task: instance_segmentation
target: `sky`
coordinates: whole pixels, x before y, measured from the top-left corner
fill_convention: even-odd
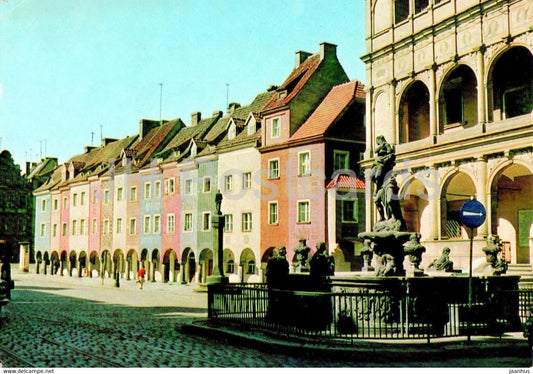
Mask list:
[[[86,145],[100,145],[102,137],[121,138],[138,133],[140,118],[167,119],[181,118],[188,126],[192,112],[201,111],[204,118],[219,110],[225,111],[227,102],[237,102],[245,106],[272,84],[280,85],[293,69],[296,50],[319,53],[319,44],[324,41],[336,44],[338,57],[350,79],[365,80],[365,69],[360,57],[365,53],[364,0],[48,0],[0,0],[0,149],[8,149],[23,170],[26,161],[37,161],[43,157],[57,157],[60,163],[83,151]]]

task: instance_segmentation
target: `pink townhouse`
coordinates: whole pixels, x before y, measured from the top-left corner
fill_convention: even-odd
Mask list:
[[[334,86],[311,115],[289,140],[288,180],[289,184],[287,188],[289,217],[289,245],[292,249],[297,246],[300,239],[305,239],[313,254],[318,242],[328,243],[330,247],[329,252],[333,252],[338,245],[345,255],[343,263],[354,261],[354,252],[357,235],[358,209],[364,211],[364,200],[360,203],[356,191],[338,196],[347,212],[341,221],[354,227],[346,233],[351,235],[348,241],[339,243],[337,239],[328,238],[328,218],[337,212],[327,210],[326,185],[339,174],[356,179],[358,174],[358,163],[365,148],[365,129],[364,125],[365,99],[364,86],[357,80]]]

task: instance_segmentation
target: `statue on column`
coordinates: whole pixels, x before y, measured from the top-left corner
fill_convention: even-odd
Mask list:
[[[401,231],[405,230],[405,223],[401,209],[398,194],[399,189],[395,178],[392,174],[396,159],[394,147],[390,145],[382,135],[377,137],[376,158],[372,167],[372,180],[375,186],[374,201],[379,215],[379,219],[374,230],[379,231]]]

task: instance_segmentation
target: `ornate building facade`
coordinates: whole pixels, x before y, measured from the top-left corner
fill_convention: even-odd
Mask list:
[[[420,232],[427,250],[424,261],[437,257],[444,245],[451,248],[454,262],[464,269],[468,266],[469,233],[459,223],[459,209],[466,200],[474,197],[486,207],[487,218],[484,224],[475,230],[474,267],[484,261],[483,247],[489,235],[498,235],[504,242],[504,257],[512,264],[529,265],[533,263],[533,87],[533,0],[366,0],[366,30],[367,54],[363,57],[367,70],[367,146],[363,167],[369,168],[373,162],[376,136],[382,135],[395,146],[397,158],[396,172],[408,230]],[[367,204],[367,230],[376,219],[372,204]],[[367,199],[371,196],[371,182],[367,180]]]

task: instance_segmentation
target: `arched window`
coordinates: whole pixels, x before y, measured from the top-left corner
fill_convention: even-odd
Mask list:
[[[400,143],[405,143],[426,138],[430,135],[429,124],[429,91],[425,84],[420,81],[416,81],[407,88],[403,94],[400,104],[399,113],[400,116],[399,121],[399,135]]]
[[[473,125],[477,123],[477,82],[476,77],[471,68],[465,65],[460,65],[449,74],[443,83],[440,91],[439,98],[440,127],[441,131],[447,128],[463,125]]]
[[[489,95],[492,91],[492,119],[495,121],[515,117],[521,115],[530,113],[533,108],[533,57],[530,51],[524,47],[514,47],[502,54],[495,63],[493,67],[489,83]]]

